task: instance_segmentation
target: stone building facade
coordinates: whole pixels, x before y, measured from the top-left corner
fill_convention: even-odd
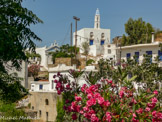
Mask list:
[[[48,121],[55,122],[57,114],[56,103],[57,105],[57,100],[58,96],[60,99],[61,97],[56,94],[58,93],[54,92],[50,91],[52,92],[30,92],[31,95],[29,97],[29,103],[31,104],[30,107],[31,105],[31,110],[36,112],[36,118],[37,118],[39,122],[44,122]]]

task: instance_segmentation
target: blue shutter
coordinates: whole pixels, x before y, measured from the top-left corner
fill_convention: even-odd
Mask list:
[[[159,61],[162,61],[162,51],[158,50]]]
[[[136,58],[135,56],[136,60],[135,58],[136,62],[139,62],[139,52],[135,52],[135,53]]]
[[[104,45],[104,40],[101,40],[101,45]]]
[[[126,54],[127,60],[131,58],[131,53],[128,53]]]
[[[151,56],[150,61],[152,64],[152,51],[146,51],[146,54]]]
[[[43,90],[43,85],[41,83],[39,86],[40,91],[42,88]]]
[[[89,45],[93,45],[93,40],[90,40]]]

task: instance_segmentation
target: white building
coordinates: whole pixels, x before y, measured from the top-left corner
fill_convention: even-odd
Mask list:
[[[48,54],[51,52],[56,52],[54,51],[59,50],[59,47],[57,43],[56,44],[56,40],[55,42],[50,45],[52,46],[46,47],[48,46],[41,47],[37,47],[36,49],[36,53],[39,54],[40,54],[41,58],[41,60],[40,61],[36,58],[30,60],[31,63],[35,63],[39,64],[40,62],[41,69],[41,71],[48,71],[48,64],[53,64],[52,60],[52,56]]]
[[[64,75],[68,76],[69,80],[71,81],[75,80],[74,79],[70,77],[69,70],[78,70],[75,65],[71,66],[67,66],[64,64],[59,64],[58,66],[51,68],[49,68],[49,81],[35,81],[31,82],[31,91],[38,92],[44,92],[55,91],[56,93],[56,83],[52,82],[54,81],[53,75],[54,76],[55,74],[56,76],[59,71],[62,75]],[[95,66],[86,66],[84,70],[86,73],[89,72],[94,71],[92,72],[98,71],[95,68]],[[84,84],[86,84],[85,78],[85,74],[83,74],[78,80],[79,85],[82,86]]]
[[[97,9],[96,12],[94,22],[94,28],[84,28],[80,30],[77,31],[77,47],[82,47],[82,43],[84,42],[88,42],[90,47],[89,55],[94,56],[94,57],[104,55],[105,51],[107,56],[107,45],[110,44],[110,29],[104,29],[100,28],[100,16],[99,9]],[[73,45],[75,45],[75,32],[73,35]],[[80,53],[83,53],[82,49],[81,51],[80,49]],[[105,48],[106,46],[106,50]]]
[[[124,59],[125,61],[130,58],[133,59],[133,56],[136,56],[137,59],[136,59],[139,63],[143,63],[142,62],[144,58],[144,53],[146,56],[146,54],[151,56],[153,58],[149,59],[152,61],[150,62],[155,62],[155,60],[157,57],[158,56],[159,56],[160,64],[158,64],[162,66],[162,52],[160,50],[159,43],[161,42],[152,42],[154,43],[143,44],[139,44],[135,45],[125,46],[121,47],[121,59]],[[120,47],[119,50],[120,52]]]

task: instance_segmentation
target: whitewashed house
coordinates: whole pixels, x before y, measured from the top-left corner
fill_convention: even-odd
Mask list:
[[[48,47],[47,46],[41,47],[37,47],[35,51],[36,51],[36,54],[39,54],[41,57],[40,61],[39,58],[35,57],[34,58],[29,60],[31,63],[32,64],[33,63],[40,64],[41,68],[41,71],[48,71],[48,64],[53,64],[52,60],[52,56],[48,53],[53,52],[54,52],[60,49],[59,48],[59,47],[57,43],[56,42],[56,41],[53,43]]]
[[[161,66],[162,68],[162,51],[161,53],[159,45],[161,42],[156,41],[155,43],[154,38],[154,33],[152,36],[152,43],[142,44],[138,44],[136,45],[124,46],[120,48],[122,49],[118,48],[117,48],[120,53],[121,51],[121,59],[124,59],[125,61],[129,59],[129,58],[133,59],[133,56],[136,56],[136,60],[140,63],[142,63],[143,59],[144,59],[144,55],[150,55],[151,57],[150,61],[153,62],[155,62],[157,57],[159,57],[159,62],[160,60],[159,66]],[[118,57],[120,57],[119,55]]]
[[[77,67],[75,65],[71,66],[67,66],[64,64],[59,64],[58,66],[51,68],[50,67],[48,71],[49,73],[49,80],[47,81],[33,81],[31,84],[31,90],[29,91],[34,91],[34,92],[38,91],[39,92],[43,92],[56,91],[56,83],[52,82],[54,81],[53,75],[54,76],[55,74],[56,76],[59,71],[62,75],[64,75],[68,76],[69,80],[71,81],[75,80],[74,79],[70,77],[69,70],[77,70],[77,71],[79,70],[75,68]],[[86,72],[84,73],[92,72],[90,71],[96,72],[97,70],[96,71],[95,66],[86,66],[85,69],[82,70]],[[78,80],[79,85],[82,86],[84,84],[86,84],[85,78],[85,74],[83,74]]]
[[[94,22],[94,28],[84,28],[80,30],[77,31],[77,44],[76,42],[77,47],[82,48],[82,43],[84,42],[88,42],[90,50],[89,53],[89,55],[94,57],[109,58],[109,59],[112,58],[114,59],[116,52],[116,50],[114,50],[115,45],[114,44],[110,44],[110,29],[104,29],[100,28],[100,16],[99,9],[97,9],[96,12]],[[73,38],[73,45],[75,45],[75,33],[74,31]],[[83,50],[80,50],[81,55],[83,52]]]

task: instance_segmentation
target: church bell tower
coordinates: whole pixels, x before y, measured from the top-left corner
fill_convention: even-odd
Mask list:
[[[99,29],[100,27],[100,16],[99,9],[97,8],[94,21],[94,27],[95,29]]]

